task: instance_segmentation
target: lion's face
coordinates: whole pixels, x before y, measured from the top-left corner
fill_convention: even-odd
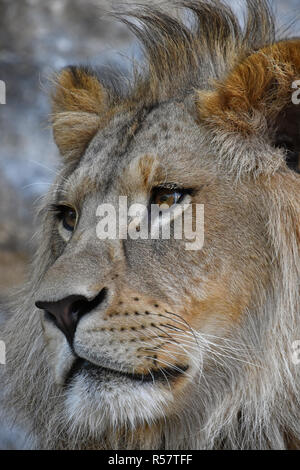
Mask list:
[[[45,234],[51,233],[48,249],[52,252],[52,263],[42,279],[36,299],[47,313],[41,312],[44,334],[49,352],[49,363],[56,381],[64,390],[68,412],[77,422],[99,427],[99,423],[114,424],[149,422],[184,408],[188,396],[193,393],[194,384],[205,379],[206,369],[212,364],[216,366],[215,348],[243,319],[244,312],[250,308],[257,281],[261,284],[267,276],[267,252],[260,197],[255,184],[249,182],[235,186],[230,179],[218,175],[211,155],[207,155],[206,142],[186,103],[168,103],[148,112],[139,123],[139,130],[133,139],[130,125],[136,116],[127,114],[116,117],[105,130],[99,131],[75,169],[64,170],[56,183],[49,202],[59,206],[47,214],[44,229]],[[111,203],[118,210],[119,196],[127,196],[128,204],[141,203],[148,207],[154,194],[159,196],[156,187],[178,204],[204,204],[204,244],[201,250],[186,250],[186,239],[114,239],[98,239],[96,229],[100,218],[96,216],[98,204]]]

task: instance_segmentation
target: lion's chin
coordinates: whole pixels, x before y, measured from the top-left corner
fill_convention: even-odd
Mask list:
[[[160,418],[166,415],[167,410],[171,408],[175,400],[171,381],[166,384],[160,377],[148,379],[145,375],[144,379],[138,375],[124,373],[96,366],[88,361],[80,360],[67,379],[65,389],[67,416],[74,426],[79,426],[98,437],[109,429],[116,429],[122,426],[134,428],[145,423],[152,424]]]

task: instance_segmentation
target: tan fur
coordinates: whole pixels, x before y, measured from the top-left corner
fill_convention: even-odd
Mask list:
[[[62,155],[66,156],[69,160],[73,160],[81,156],[90,141],[100,127],[105,125],[107,119],[104,114],[108,112],[106,94],[98,79],[84,70],[64,69],[57,79],[55,94],[53,92],[52,103],[53,103],[52,122],[54,137]]]
[[[211,127],[216,126],[222,127],[228,131],[233,131],[249,135],[260,131],[253,121],[252,116],[255,111],[261,112],[270,126],[284,109],[291,104],[292,84],[300,75],[300,40],[289,40],[266,47],[253,54],[239,64],[224,82],[216,83],[216,90],[209,93],[199,91],[198,102],[200,119],[208,122]]]

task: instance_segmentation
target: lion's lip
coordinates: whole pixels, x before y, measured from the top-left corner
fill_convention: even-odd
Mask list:
[[[169,382],[184,374],[189,367],[185,365],[174,365],[174,367],[161,368],[157,370],[152,370],[145,374],[141,373],[131,373],[119,370],[109,368],[97,365],[85,359],[77,357],[65,378],[65,385],[69,385],[74,377],[84,371],[95,373],[99,378],[106,373],[112,375],[127,378],[130,380],[142,383],[154,382]]]

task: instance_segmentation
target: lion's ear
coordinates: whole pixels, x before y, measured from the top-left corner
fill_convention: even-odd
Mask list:
[[[94,73],[83,67],[68,67],[59,74],[56,82],[55,89],[52,95],[52,123],[54,138],[62,156],[68,161],[80,158],[89,143],[97,131],[101,126],[103,116],[107,110],[107,93]]]
[[[285,155],[287,166],[296,171],[300,172],[300,93],[296,86],[300,87],[300,39],[295,39],[277,43],[259,50],[238,64],[222,83],[217,83],[215,90],[208,92],[199,91],[197,101],[200,120],[214,133],[214,144],[219,141],[224,143],[219,147],[228,150],[229,142],[232,146],[232,151],[249,148],[252,158],[252,168],[258,167],[262,170],[264,166],[259,160],[264,158],[264,143],[268,144],[269,161],[265,161],[265,169],[272,164],[272,147],[273,149],[273,169],[276,154],[280,156]],[[249,163],[244,162],[247,168],[251,167]],[[242,159],[242,150],[239,153]]]

